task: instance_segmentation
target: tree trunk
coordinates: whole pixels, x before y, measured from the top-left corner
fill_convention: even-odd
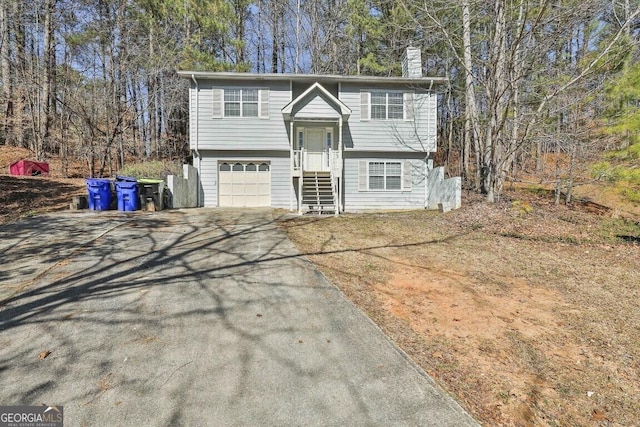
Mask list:
[[[45,152],[51,149],[50,133],[52,121],[52,111],[54,95],[53,93],[55,78],[55,49],[54,26],[55,0],[47,0],[46,4],[44,28],[44,54],[45,72],[41,103],[42,109],[41,128],[40,132],[42,141],[42,148],[38,154],[39,160],[45,160]]]
[[[24,127],[25,128],[24,120],[27,95],[24,81],[28,70],[25,52],[26,46],[26,40],[25,31],[23,23],[24,18],[23,13],[24,2],[19,1],[13,1],[13,19],[15,56],[16,60],[14,72],[15,83],[13,96],[14,102],[13,111],[14,115],[14,119],[12,124],[14,132],[16,145],[22,147],[26,147]]]
[[[471,50],[471,26],[469,4],[469,0],[462,0],[462,7],[463,41],[463,54],[465,74],[465,115],[464,152],[469,153],[472,142],[475,150],[476,175],[475,184],[477,189],[481,187],[481,174],[482,170],[481,161],[481,153],[479,143],[479,134],[476,121],[478,116],[476,108],[475,86],[473,72],[473,66]]]
[[[5,104],[2,108],[4,112],[4,119],[2,125],[4,137],[0,143],[11,144],[13,138],[12,131],[13,107],[13,76],[11,75],[10,46],[11,35],[9,21],[10,23],[10,10],[8,1],[3,1],[0,7],[0,69],[2,81],[2,100]]]

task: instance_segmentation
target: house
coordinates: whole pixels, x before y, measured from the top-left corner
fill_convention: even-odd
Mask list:
[[[244,207],[269,206],[299,211],[337,212],[370,209],[422,208],[428,205],[429,193],[430,154],[436,151],[437,103],[436,88],[446,80],[438,77],[423,77],[420,49],[408,47],[403,59],[403,77],[384,77],[179,71],[179,75],[190,80],[189,103],[190,146],[199,178],[199,206]]]

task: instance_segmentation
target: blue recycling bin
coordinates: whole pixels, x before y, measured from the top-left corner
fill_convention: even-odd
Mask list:
[[[111,182],[107,179],[97,178],[99,179],[87,179],[88,199],[88,206],[90,210],[108,210],[111,203]]]
[[[138,184],[136,178],[121,176],[117,176],[115,181],[117,200],[117,207],[119,211],[134,211],[139,208],[138,189]]]

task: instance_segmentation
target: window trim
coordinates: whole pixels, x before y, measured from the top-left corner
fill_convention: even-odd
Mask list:
[[[366,160],[367,169],[367,173],[366,177],[367,181],[367,187],[366,191],[373,192],[398,192],[407,191],[404,187],[404,172],[405,174],[404,166],[404,162],[400,160]],[[384,188],[371,188],[371,167],[372,163],[383,164],[383,168],[382,175],[375,175],[376,177],[382,176]],[[400,188],[396,188],[390,189],[387,188],[387,177],[398,177],[400,182]],[[401,167],[398,175],[387,175],[387,164],[397,164]]]
[[[261,88],[257,87],[224,87],[222,91],[221,101],[222,105],[222,118],[227,119],[261,119]],[[226,91],[237,90],[240,92],[239,102],[227,102],[225,99]],[[240,111],[240,115],[232,115],[234,116],[227,115],[226,106],[228,103],[239,104]],[[243,104],[256,104],[256,115],[252,115],[248,116],[244,114]],[[243,98],[244,92],[249,90],[257,92],[257,100],[255,101],[245,102]]]
[[[399,90],[371,90],[369,93],[369,120],[382,121],[405,120],[406,116],[405,112],[406,108],[405,95],[405,91]],[[385,98],[385,102],[384,107],[385,117],[383,118],[373,116],[374,105],[378,106],[382,106],[384,104],[376,103],[374,104],[373,101],[374,94],[384,94]],[[397,106],[401,107],[402,117],[389,117],[389,106],[391,105]],[[395,94],[400,96],[401,104],[389,104],[389,94]]]

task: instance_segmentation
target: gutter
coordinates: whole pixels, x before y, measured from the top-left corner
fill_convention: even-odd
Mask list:
[[[431,88],[438,85],[444,85],[450,80],[446,77],[432,76],[428,76],[416,78],[396,77],[366,76],[351,76],[323,74],[301,74],[279,73],[256,73],[222,72],[184,71],[178,71],[177,75],[183,78],[193,78],[194,76],[201,79],[220,79],[239,80],[262,81],[312,82],[342,82],[367,83],[379,83],[383,84],[388,83],[427,86]]]

